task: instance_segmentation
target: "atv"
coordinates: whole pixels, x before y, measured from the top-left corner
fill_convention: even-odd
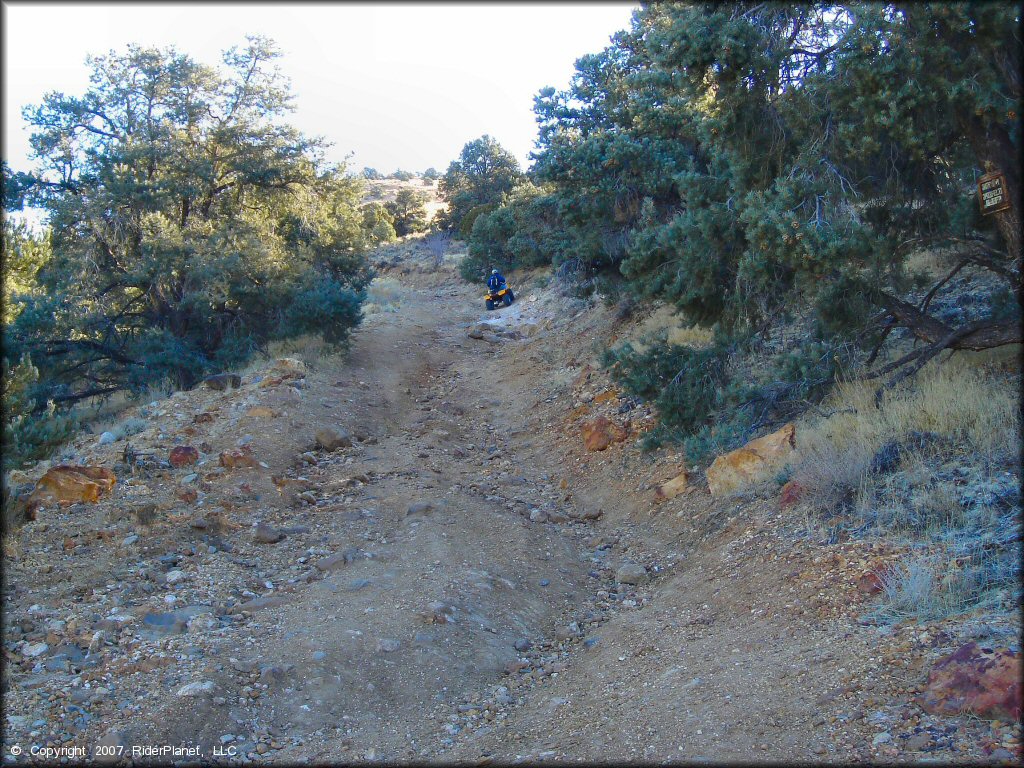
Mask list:
[[[499,305],[510,306],[516,298],[511,289],[504,285],[499,290],[495,291],[489,290],[485,297],[486,309],[489,311],[493,310]]]

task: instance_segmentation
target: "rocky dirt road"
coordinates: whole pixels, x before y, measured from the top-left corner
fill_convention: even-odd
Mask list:
[[[153,424],[134,441],[158,454],[188,441],[200,445],[201,464],[126,476],[100,504],[41,512],[9,557],[7,611],[17,630],[8,636],[7,742],[120,753],[140,745],[195,745],[206,762],[494,761],[838,761],[905,758],[941,748],[945,759],[977,760],[988,726],[941,723],[923,716],[908,702],[938,639],[914,629],[880,632],[857,624],[855,607],[865,599],[848,573],[887,555],[864,545],[813,546],[766,500],[738,500],[732,507],[696,497],[659,511],[651,505],[650,481],[665,470],[627,445],[588,455],[566,415],[577,401],[602,313],[580,316],[539,284],[522,290],[518,304],[487,316],[477,292],[443,271],[416,273],[397,300],[397,311],[373,314],[356,333],[349,356],[323,359],[300,374],[268,369],[235,390],[183,392],[144,411]],[[97,446],[93,436],[77,443],[77,461],[114,466],[124,444]],[[211,458],[224,451],[252,455],[254,467],[216,467]],[[1016,735],[995,730],[1001,748],[1016,749]]]

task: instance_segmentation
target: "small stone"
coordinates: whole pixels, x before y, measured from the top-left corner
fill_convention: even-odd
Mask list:
[[[522,638],[517,640],[513,644],[513,646],[516,651],[524,652],[529,650],[532,646],[532,642],[526,638]]]
[[[98,442],[99,445],[105,445],[110,444],[116,441],[116,436],[112,432],[106,431],[100,435]]]
[[[882,732],[873,737],[872,744],[876,746],[887,743],[891,742],[892,738],[891,734],[887,732]]]
[[[164,579],[167,584],[175,584],[187,579],[186,575],[183,571],[175,569],[167,572],[165,575]]]
[[[316,444],[321,448],[328,451],[332,451],[342,448],[348,448],[352,446],[352,439],[350,434],[344,430],[324,427],[316,431],[315,438]]]
[[[181,697],[196,697],[209,695],[213,692],[215,685],[211,679],[206,681],[189,683],[182,687],[177,691],[177,695]]]
[[[326,653],[322,651],[315,651],[312,655],[313,661],[322,661],[326,659]]]
[[[905,743],[905,748],[910,751],[923,751],[932,744],[932,737],[927,731],[910,736]]]
[[[236,374],[229,374],[224,373],[211,376],[203,380],[203,382],[207,388],[217,391],[223,391],[229,388],[238,388],[241,384],[241,377]]]
[[[49,649],[49,645],[44,642],[30,644],[25,646],[22,651],[22,655],[28,658],[36,658],[46,653]]]
[[[194,465],[198,462],[200,457],[197,449],[191,446],[177,446],[172,448],[169,454],[169,462],[173,468],[177,468]]]
[[[387,638],[378,641],[377,646],[378,651],[389,653],[398,650],[401,644],[398,640]]]
[[[420,515],[426,515],[435,509],[435,504],[431,501],[420,501],[410,505],[407,510],[407,516]]]
[[[647,579],[647,570],[641,565],[633,563],[623,563],[615,573],[615,578],[616,582],[624,584],[639,584],[643,582]]]
[[[133,545],[138,542],[140,538],[138,534],[131,534],[122,540],[122,545],[127,546]]]
[[[255,524],[253,535],[254,542],[270,544],[279,542],[284,539],[285,535],[281,531],[277,530],[262,522]]]

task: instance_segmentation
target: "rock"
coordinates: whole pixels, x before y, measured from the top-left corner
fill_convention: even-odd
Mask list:
[[[112,432],[106,431],[100,435],[98,441],[98,445],[105,445],[110,444],[116,441],[116,436]]]
[[[253,418],[272,418],[278,415],[273,409],[265,406],[254,406],[247,411],[247,415]]]
[[[435,509],[435,503],[431,501],[420,501],[410,505],[407,510],[407,516],[420,515],[426,515]]]
[[[633,563],[624,563],[616,570],[615,577],[616,582],[624,584],[640,584],[647,580],[647,570],[641,565]]]
[[[680,494],[695,489],[690,483],[690,474],[685,468],[680,474],[659,486],[655,493],[656,500],[662,501],[674,498]]]
[[[886,732],[880,732],[882,733],[876,734],[872,740],[872,744],[875,746],[888,743],[892,741],[892,737],[890,733]]]
[[[189,683],[180,688],[176,694],[181,697],[203,697],[212,695],[215,688],[215,683],[211,680]]]
[[[49,649],[49,645],[44,642],[38,642],[24,646],[22,650],[22,655],[27,658],[36,658],[46,653]]]
[[[198,500],[198,490],[191,488],[184,488],[177,491],[175,495],[178,499],[187,503],[193,503]]]
[[[172,467],[177,468],[194,465],[199,461],[199,453],[197,449],[191,446],[177,446],[172,448],[169,454],[169,461]]]
[[[906,740],[905,745],[905,749],[909,751],[923,751],[933,744],[933,740],[930,734],[926,732],[923,732],[913,735]]]
[[[805,487],[795,480],[790,480],[783,485],[780,492],[780,506],[784,508],[794,505],[802,498],[806,491]]]
[[[180,570],[176,569],[167,572],[164,577],[165,583],[172,585],[183,581],[187,578],[185,573]]]
[[[342,448],[348,448],[352,446],[352,439],[350,434],[344,430],[323,427],[316,432],[315,439],[317,446],[328,451],[332,451]]]
[[[589,451],[602,451],[608,448],[612,443],[624,441],[628,435],[628,431],[623,427],[612,422],[603,416],[599,416],[594,421],[585,423],[581,427],[585,449]]]
[[[929,675],[926,688],[918,698],[919,705],[926,711],[933,714],[955,715],[969,712],[983,718],[1013,721],[1020,719],[1022,710],[1022,689],[1021,684],[1022,666],[1021,653],[1004,648],[995,649],[981,646],[973,640],[934,664]]]
[[[238,613],[244,611],[250,612],[284,605],[291,601],[294,596],[287,594],[274,594],[256,598],[234,606],[229,609],[229,613]]]
[[[358,555],[359,551],[353,547],[342,552],[339,552],[322,558],[312,565],[320,571],[332,571],[337,570],[353,562]]]
[[[253,455],[249,446],[225,451],[220,453],[219,460],[220,465],[230,469],[248,467],[255,467],[260,465]]]
[[[716,497],[724,496],[743,486],[762,479],[781,468],[795,448],[795,427],[791,422],[773,433],[749,442],[745,446],[716,458],[706,473],[711,494]]]
[[[202,383],[209,389],[217,391],[224,391],[229,388],[237,388],[241,386],[241,377],[236,374],[231,374],[222,373],[205,378]]]
[[[114,472],[104,467],[60,465],[49,469],[37,483],[27,502],[29,511],[34,514],[35,509],[44,504],[53,502],[63,505],[87,502],[94,503],[113,488],[117,481]]]
[[[857,582],[857,588],[859,592],[869,595],[876,594],[882,591],[884,588],[881,577],[875,572],[868,572],[861,575]]]
[[[278,358],[273,365],[273,370],[294,374],[300,374],[305,377],[307,367],[304,362],[297,358]]]
[[[253,538],[256,543],[277,543],[285,538],[285,534],[279,530],[275,529],[264,523],[260,522],[254,526]]]
[[[525,638],[522,638],[517,640],[513,643],[513,647],[516,651],[523,652],[530,650],[532,647],[531,641]]]
[[[377,641],[377,651],[387,653],[394,652],[400,648],[401,644],[398,640],[388,638],[384,638]]]
[[[429,624],[444,624],[454,622],[453,614],[455,609],[451,606],[439,601],[435,601],[428,604],[427,610],[419,612],[420,619]]]

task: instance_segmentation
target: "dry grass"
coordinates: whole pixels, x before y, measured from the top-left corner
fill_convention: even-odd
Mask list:
[[[377,277],[371,283],[367,292],[367,298],[363,305],[363,313],[368,316],[378,313],[389,312],[397,312],[400,304],[400,298],[403,290],[402,281],[389,277]]]
[[[711,345],[714,339],[714,332],[712,329],[697,325],[686,327],[676,327],[669,330],[667,340],[670,344],[698,348],[706,347]]]
[[[904,441],[913,433],[930,433],[974,457],[997,463],[1019,461],[1020,451],[1019,391],[1013,378],[998,374],[979,364],[984,358],[963,355],[925,369],[915,378],[887,394],[878,408],[875,404],[876,383],[857,381],[840,384],[825,406],[836,411],[831,417],[815,419],[797,429],[798,454],[792,468],[792,477],[827,502],[856,491],[880,448],[893,441]]]

